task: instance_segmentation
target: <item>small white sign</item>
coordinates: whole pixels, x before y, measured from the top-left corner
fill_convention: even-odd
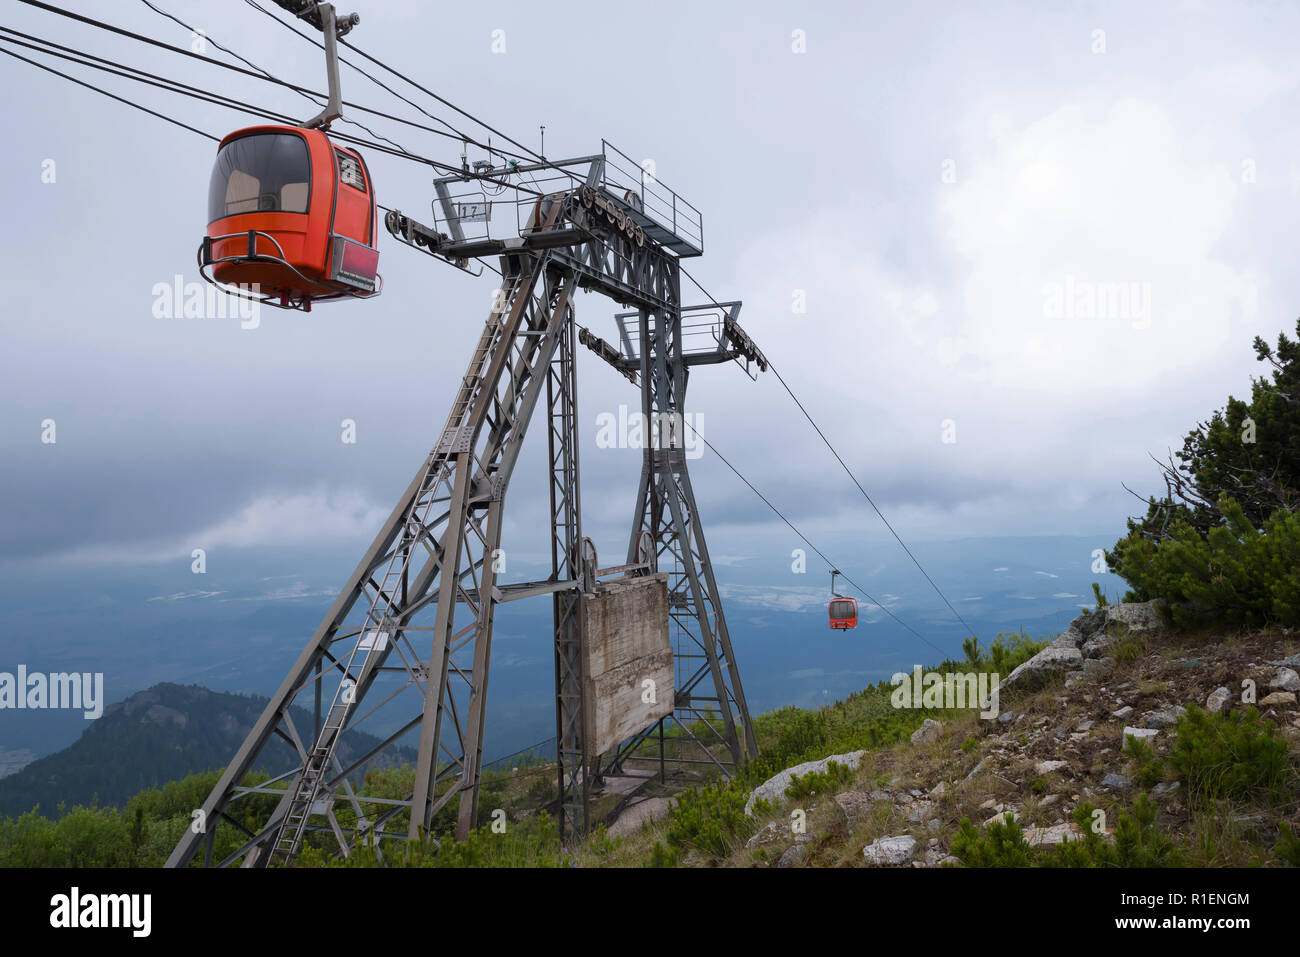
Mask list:
[[[366,651],[375,650],[383,650],[387,648],[389,636],[387,631],[370,631],[365,634],[358,647],[358,650]]]
[[[456,218],[462,222],[490,222],[492,202],[475,202],[473,203],[456,203]]]

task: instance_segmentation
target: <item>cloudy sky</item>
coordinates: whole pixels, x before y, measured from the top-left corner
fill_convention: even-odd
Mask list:
[[[1085,533],[1108,546],[1138,505],[1119,485],[1154,491],[1156,455],[1260,371],[1249,342],[1294,328],[1300,294],[1288,242],[1300,189],[1294,37],[1300,10],[1265,4],[987,4],[735,3],[437,5],[359,0],[355,44],[532,147],[544,123],[548,157],[589,154],[607,137],[703,211],[706,253],[688,268],[716,297],[744,300],[742,320],[906,539]],[[492,295],[490,276],[471,278],[382,236],[383,297],[293,314],[265,309],[255,330],[234,319],[157,318],[155,285],[196,281],[195,249],[202,235],[213,143],[14,60],[0,56],[0,100],[8,134],[0,162],[8,204],[1,244],[0,562],[187,564],[192,547],[244,556],[266,547],[363,547],[436,439]],[[752,382],[729,365],[697,370],[688,397],[703,433],[816,540],[833,543],[881,537],[879,523],[771,375]],[[596,417],[637,399],[625,380],[585,353],[580,368],[586,530],[609,555],[626,547],[640,453],[596,448]],[[4,18],[11,27],[304,118],[316,110],[293,94],[11,1]],[[239,0],[155,0],[156,4],[281,77],[323,88],[321,54]],[[691,468],[713,544],[722,559],[790,548],[790,534],[708,453]],[[545,545],[545,464],[540,427],[514,476],[507,541],[539,558]],[[218,136],[252,119],[71,66],[59,67]],[[430,172],[418,165],[369,154],[380,202],[429,220]],[[132,0],[66,0],[69,8],[189,48],[191,33]],[[458,163],[458,145],[420,131],[376,123],[375,128],[420,154]],[[356,73],[344,70],[344,97],[405,116],[419,115]],[[577,298],[579,321],[612,339],[614,304],[591,294]],[[465,119],[407,89],[422,106],[486,137]],[[341,420],[357,422],[357,443],[341,442]],[[56,421],[57,442],[41,442],[45,419]]]

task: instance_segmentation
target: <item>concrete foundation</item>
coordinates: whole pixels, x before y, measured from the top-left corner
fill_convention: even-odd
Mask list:
[[[586,746],[589,758],[598,756],[625,739],[671,714],[674,708],[674,667],[668,627],[667,575],[657,575],[625,579],[597,586],[597,592],[582,596],[581,609],[584,638],[584,717]]]

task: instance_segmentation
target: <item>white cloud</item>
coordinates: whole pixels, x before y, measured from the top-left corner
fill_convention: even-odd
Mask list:
[[[791,612],[808,611],[823,606],[828,600],[825,590],[806,587],[790,587],[724,584],[719,586],[723,599],[745,605],[777,611]]]
[[[198,598],[200,599],[214,597],[222,594],[222,591],[194,591],[192,592],[180,592],[162,596],[155,596],[146,600],[146,603],[155,602],[173,602]]]
[[[364,541],[377,533],[389,510],[376,507],[354,492],[329,493],[320,488],[306,493],[286,496],[272,495],[259,496],[223,520],[178,539],[84,545],[58,556],[56,560],[77,564],[146,564],[179,560],[190,561],[193,549],[204,549],[210,559],[213,552],[222,548],[239,549],[274,546],[309,546]],[[283,591],[278,591],[267,598],[302,597]],[[164,597],[167,600],[198,595],[194,593]]]
[[[1064,106],[1024,127],[996,131],[990,153],[974,162],[961,182],[940,193],[939,207],[952,247],[966,266],[962,335],[977,375],[993,385],[1059,393],[1146,386],[1163,373],[1191,368],[1240,339],[1233,326],[1254,313],[1255,288],[1251,276],[1220,261],[1214,251],[1232,216],[1238,188],[1231,169],[1187,148],[1165,113],[1154,104],[1125,98],[1108,106]],[[1069,292],[1075,317],[1085,309],[1087,294],[1126,290],[1138,295],[1130,318],[1053,318],[1052,306]]]

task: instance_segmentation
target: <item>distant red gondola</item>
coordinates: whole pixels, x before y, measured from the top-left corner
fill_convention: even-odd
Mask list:
[[[334,144],[322,129],[267,125],[247,128],[228,134],[220,143],[210,182],[208,230],[199,252],[200,272],[208,279],[227,286],[253,287],[252,298],[288,308],[310,309],[312,302],[375,296],[380,290],[377,241],[377,205],[368,168],[359,152]]]
[[[834,589],[835,577],[840,574],[837,570],[832,570],[831,592],[833,597],[828,606],[829,625],[832,630],[847,630],[857,627],[857,600],[837,594]]]

